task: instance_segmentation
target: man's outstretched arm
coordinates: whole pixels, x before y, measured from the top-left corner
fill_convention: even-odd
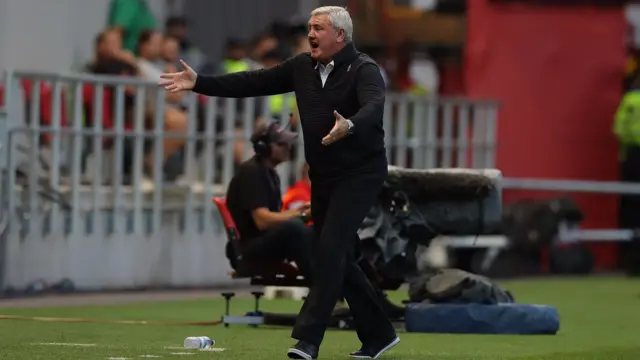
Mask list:
[[[181,59],[183,71],[174,73],[161,74],[162,81],[158,85],[165,87],[166,91],[177,92],[190,90],[197,93],[209,96],[236,98],[266,96],[286,93],[294,91],[294,68],[297,57],[293,57],[279,65],[272,68],[253,71],[248,71],[216,76],[199,75]]]
[[[281,64],[271,68],[251,71],[246,71],[214,76],[198,75],[194,86],[193,91],[197,93],[209,96],[238,98],[247,97],[251,97],[266,96],[287,93],[294,90],[293,84],[294,58],[290,58]]]

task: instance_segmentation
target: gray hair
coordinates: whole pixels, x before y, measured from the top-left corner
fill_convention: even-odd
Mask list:
[[[351,17],[347,9],[339,6],[325,6],[317,8],[311,12],[311,16],[322,15],[328,15],[329,20],[336,31],[340,29],[344,30],[345,40],[347,42],[351,42],[353,34],[353,25]]]

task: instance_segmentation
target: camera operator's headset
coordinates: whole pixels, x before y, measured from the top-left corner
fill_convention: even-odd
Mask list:
[[[271,147],[270,145],[273,140],[272,137],[273,128],[280,125],[277,121],[272,121],[268,126],[265,131],[254,139],[253,140],[253,147],[254,151],[258,156],[263,158],[267,158],[271,156]],[[291,123],[289,121],[282,130],[287,131]]]

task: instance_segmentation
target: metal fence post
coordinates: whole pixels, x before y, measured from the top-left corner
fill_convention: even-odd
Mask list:
[[[8,174],[6,166],[8,153],[7,148],[8,137],[7,114],[6,110],[4,108],[0,108],[0,136],[2,140],[0,140],[0,174],[3,174],[0,177],[0,291],[4,289],[5,277],[5,261],[7,241],[7,232],[10,216],[10,210],[7,205],[7,193],[10,189],[10,185],[8,182]]]

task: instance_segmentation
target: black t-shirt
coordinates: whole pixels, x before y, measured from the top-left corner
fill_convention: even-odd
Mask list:
[[[242,241],[260,236],[262,233],[257,227],[251,214],[253,210],[264,207],[272,211],[281,211],[282,205],[282,197],[280,189],[280,180],[278,175],[274,169],[265,166],[260,163],[255,156],[240,165],[230,183],[227,192],[227,206],[240,234]]]

